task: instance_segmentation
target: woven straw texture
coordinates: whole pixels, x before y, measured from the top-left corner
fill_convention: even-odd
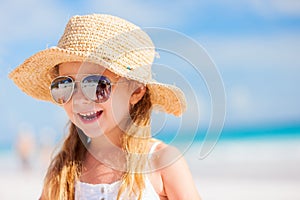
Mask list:
[[[93,15],[76,16],[72,17],[67,24],[64,32],[57,45],[39,52],[30,57],[8,75],[22,91],[35,98],[53,102],[50,94],[49,87],[51,82],[56,75],[53,71],[54,67],[60,63],[77,61],[82,62],[91,62],[99,64],[105,67],[116,74],[146,84],[150,91],[152,105],[159,109],[177,116],[182,114],[186,108],[186,103],[184,95],[180,89],[172,85],[163,84],[152,79],[151,71],[151,67],[155,54],[155,48],[149,36],[137,26],[121,18],[109,15],[99,14],[91,14]]]

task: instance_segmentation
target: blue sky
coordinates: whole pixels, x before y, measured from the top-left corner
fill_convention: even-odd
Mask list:
[[[120,16],[137,24],[142,27],[162,27],[176,30],[192,38],[204,47],[218,68],[223,79],[227,100],[227,114],[225,126],[246,126],[289,124],[300,124],[300,94],[299,90],[300,80],[300,2],[293,0],[249,0],[199,1],[195,0],[179,1],[133,1],[125,0],[98,1],[94,0],[78,1],[64,1],[13,0],[0,2],[0,25],[1,29],[0,48],[0,106],[3,114],[0,118],[0,124],[1,130],[8,133],[1,133],[0,139],[5,140],[15,134],[24,124],[31,129],[38,133],[45,129],[61,130],[66,119],[62,110],[51,104],[34,100],[19,91],[7,77],[8,72],[24,61],[27,57],[47,47],[56,45],[70,16],[77,14],[98,13],[106,13]],[[198,94],[200,101],[200,108],[203,122],[207,123],[210,115],[210,100],[208,94]]]

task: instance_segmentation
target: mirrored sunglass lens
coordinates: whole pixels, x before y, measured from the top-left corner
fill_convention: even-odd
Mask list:
[[[81,84],[82,90],[87,97],[93,101],[99,103],[104,102],[109,98],[111,90],[111,86],[110,81],[107,77],[103,76],[93,75],[94,76],[89,76],[83,79],[82,83]]]
[[[74,84],[72,79],[68,77],[60,77],[52,81],[51,86],[51,94],[54,100],[59,104],[63,104],[67,102],[70,98],[72,94],[73,90],[73,86]]]

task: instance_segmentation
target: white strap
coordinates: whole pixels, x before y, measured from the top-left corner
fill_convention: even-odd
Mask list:
[[[161,143],[158,141],[154,143],[150,149],[149,153],[151,156],[152,152],[153,154],[154,152],[156,148],[156,147]]]

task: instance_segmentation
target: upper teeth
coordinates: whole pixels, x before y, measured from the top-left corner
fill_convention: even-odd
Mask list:
[[[83,113],[79,113],[80,115],[85,116],[89,116],[94,115],[99,111],[94,111],[96,112]]]

